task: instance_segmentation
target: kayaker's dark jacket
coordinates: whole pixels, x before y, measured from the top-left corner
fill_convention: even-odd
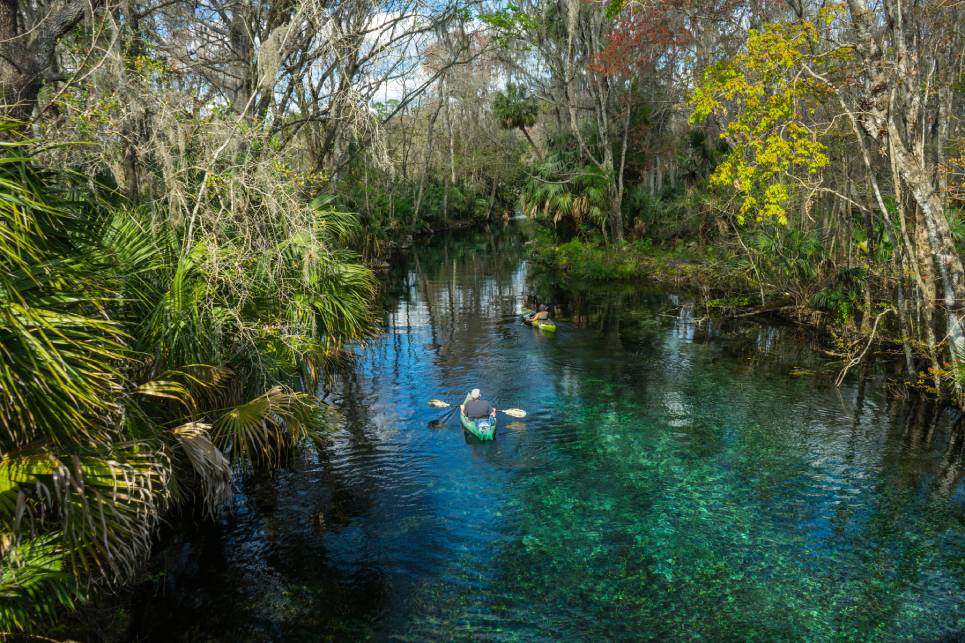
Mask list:
[[[479,419],[487,417],[492,413],[493,407],[488,401],[481,399],[474,400],[471,400],[464,405],[464,411],[466,416],[471,419]]]

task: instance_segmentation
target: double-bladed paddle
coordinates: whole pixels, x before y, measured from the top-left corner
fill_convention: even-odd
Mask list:
[[[511,417],[522,418],[527,416],[526,411],[518,408],[510,408],[506,409],[498,409],[503,413]],[[430,399],[427,404],[433,408],[453,408],[449,413],[453,412],[454,408],[452,405],[444,401],[437,399]]]

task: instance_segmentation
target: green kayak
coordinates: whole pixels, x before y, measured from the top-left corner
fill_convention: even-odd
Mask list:
[[[531,321],[530,317],[534,314],[534,311],[528,310],[522,310],[522,318],[524,322],[532,326],[539,328],[539,330],[550,333],[555,333],[557,326],[550,320],[538,320],[535,322]]]
[[[472,420],[460,413],[461,422],[464,429],[479,439],[484,441],[493,439],[496,428],[496,417],[490,417],[477,420]]]

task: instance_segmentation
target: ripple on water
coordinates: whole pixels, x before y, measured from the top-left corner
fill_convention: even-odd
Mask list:
[[[164,640],[607,640],[611,639],[810,640],[925,640],[965,629],[965,515],[960,453],[948,449],[944,423],[925,434],[871,384],[834,389],[813,378],[788,378],[791,366],[817,366],[787,332],[765,326],[729,337],[665,315],[676,303],[659,294],[592,291],[571,296],[548,287],[539,300],[562,304],[568,316],[553,337],[519,323],[515,314],[531,288],[544,288],[526,273],[517,241],[494,234],[460,244],[426,245],[387,291],[388,332],[360,350],[355,374],[331,386],[349,420],[312,459],[268,480],[248,480],[218,538],[198,539],[202,572],[165,624]],[[501,418],[496,440],[485,444],[466,436],[455,416],[428,429],[445,412],[425,406],[434,397],[457,403],[475,386],[500,407],[525,408],[526,419]]]

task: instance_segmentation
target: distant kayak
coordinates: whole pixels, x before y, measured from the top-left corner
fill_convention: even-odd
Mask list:
[[[479,439],[484,441],[493,440],[496,428],[496,417],[489,417],[476,420],[472,420],[460,413],[461,422],[464,429]]]
[[[534,312],[530,310],[523,310],[522,314],[522,318],[525,323],[538,328],[542,331],[552,333],[556,331],[556,324],[550,320],[538,320],[534,322],[530,319]]]

